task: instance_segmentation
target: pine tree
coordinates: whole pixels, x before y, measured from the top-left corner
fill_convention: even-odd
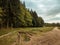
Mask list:
[[[19,17],[17,17],[20,13],[20,9],[19,11],[20,7],[20,0],[16,1],[18,0],[1,0],[0,3],[1,4],[0,7],[2,7],[3,13],[3,27],[8,27],[15,26],[17,20],[15,20]],[[14,2],[14,3],[13,4],[13,2]]]

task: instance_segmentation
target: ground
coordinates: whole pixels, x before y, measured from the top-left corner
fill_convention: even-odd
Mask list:
[[[20,41],[20,45],[60,45],[60,31],[56,26],[53,30],[43,34],[40,36],[41,35],[37,36],[37,35],[32,36],[30,41],[22,43],[22,41]]]
[[[60,31],[56,26],[52,31],[42,34],[42,36],[33,36],[31,39],[30,43],[26,44],[29,45],[27,44],[32,45],[60,45]]]
[[[22,36],[21,36],[21,34],[17,34],[16,31],[13,31],[13,33],[11,32],[7,34],[5,34],[0,36],[0,43],[1,45],[60,45],[60,29],[58,29],[58,27],[56,27],[54,29],[53,28],[50,28],[50,29],[49,28],[46,28],[46,27],[42,29],[42,28],[32,28],[30,29],[31,31],[35,32],[35,33],[37,33],[37,34],[33,34],[34,33],[28,32],[28,33],[26,33],[27,34],[27,37],[29,37],[29,38],[26,38],[26,35],[25,35],[25,38],[21,37],[24,36],[23,33]],[[27,29],[25,31],[28,31],[29,28],[24,28],[24,29]],[[21,32],[22,28],[21,29],[19,29]],[[24,42],[24,39],[26,39]],[[13,41],[11,41],[12,39]],[[28,40],[27,42],[26,40]],[[39,29],[41,29],[39,30]],[[49,29],[47,30],[47,29]],[[20,32],[18,31],[18,32]],[[14,34],[12,35],[12,34]],[[20,35],[18,36],[18,35]],[[7,39],[7,38],[9,38]],[[32,30],[31,30],[32,29]],[[45,29],[46,29],[46,30]],[[33,30],[34,30],[34,31]],[[49,31],[48,31],[49,30]],[[25,33],[24,33],[25,34]],[[30,34],[29,33],[30,33]],[[40,33],[41,33],[41,34]],[[14,39],[14,40],[13,40]],[[3,44],[4,43],[4,44]]]

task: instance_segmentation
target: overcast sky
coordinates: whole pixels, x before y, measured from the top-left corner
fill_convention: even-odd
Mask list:
[[[49,23],[56,22],[54,23],[59,22],[60,22],[60,0],[22,0],[20,1],[25,1],[26,5],[27,8],[35,10],[37,12],[38,16],[41,16],[44,20],[44,21]]]

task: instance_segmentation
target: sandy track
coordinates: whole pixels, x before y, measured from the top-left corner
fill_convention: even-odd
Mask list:
[[[55,28],[51,31],[46,33],[42,36],[41,36],[39,40],[40,44],[38,45],[60,45],[60,31],[57,27]],[[37,39],[37,41],[38,41],[38,40]]]
[[[42,36],[32,36],[31,40],[28,42],[21,44],[24,45],[60,45],[60,31],[56,26],[53,30],[43,34]]]

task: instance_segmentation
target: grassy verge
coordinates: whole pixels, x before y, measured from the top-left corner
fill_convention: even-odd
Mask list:
[[[9,28],[7,29],[0,29],[0,36],[8,33],[13,31],[15,30]]]
[[[46,32],[50,31],[55,27],[40,27],[36,28],[18,28],[19,31],[30,32],[37,32],[35,33],[42,32]]]
[[[52,27],[38,27],[36,28],[20,28],[12,29],[14,28],[10,29],[0,29],[0,36],[6,34],[10,32],[16,31],[20,31],[31,32],[36,31],[45,32],[50,31],[54,28]]]
[[[37,28],[17,28],[12,30],[10,29],[0,30],[0,35],[1,35],[11,32],[13,32],[7,36],[6,36],[2,38],[0,38],[0,45],[9,45],[13,44],[16,40],[17,36],[17,32],[19,31],[26,32],[33,34],[34,33],[38,35],[39,34],[47,32],[52,30],[54,28],[52,27],[41,27]],[[24,35],[25,40],[28,41],[29,40],[29,36],[28,39],[26,35]]]
[[[0,38],[0,44],[3,45],[9,45],[13,44],[16,40],[17,36],[17,33],[16,32],[12,32],[10,35]]]

